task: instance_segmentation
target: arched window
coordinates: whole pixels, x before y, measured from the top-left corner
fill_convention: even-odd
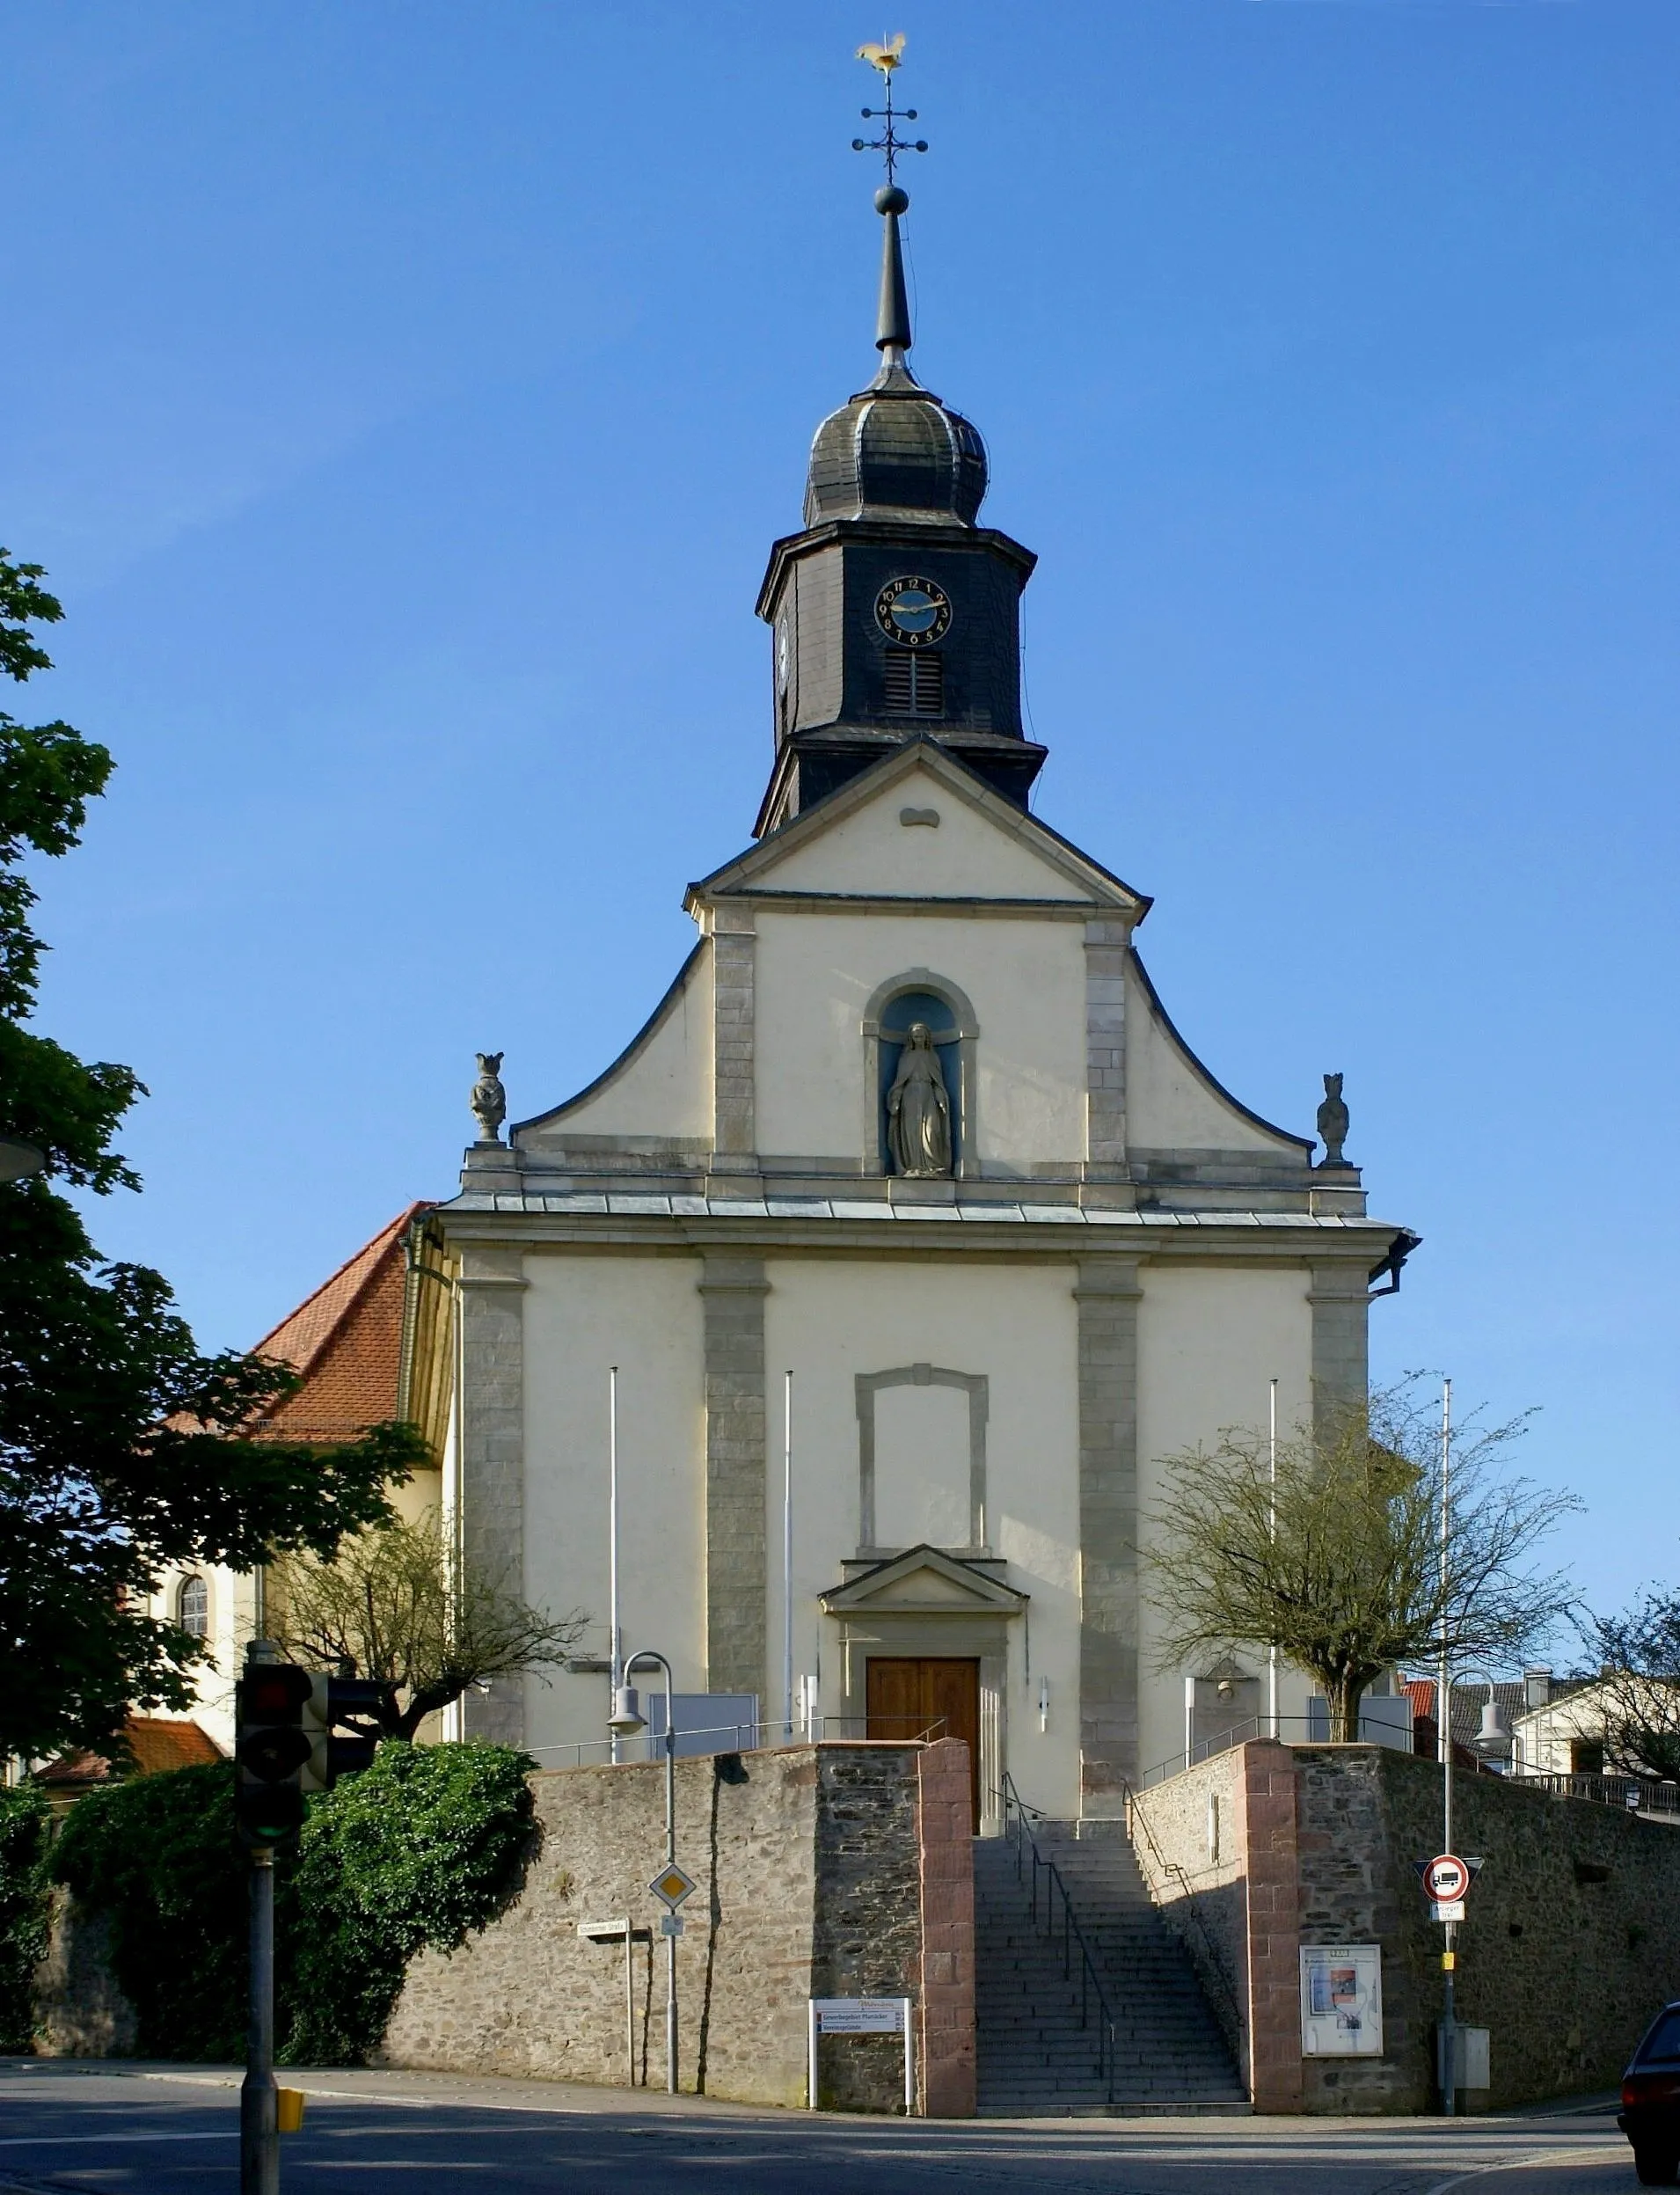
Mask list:
[[[208,1635],[208,1595],[207,1583],[200,1577],[190,1577],[184,1580],[179,1588],[177,1616],[179,1628],[194,1637],[202,1638]]]
[[[928,1030],[949,1109],[951,1174],[959,1176],[976,1172],[975,1041],[979,1033],[970,1002],[953,984],[925,969],[913,969],[880,986],[869,1004],[861,1029],[865,1040],[866,1152],[873,1164],[888,1175],[900,1170],[894,1152],[889,1101],[913,1028],[919,1022]]]

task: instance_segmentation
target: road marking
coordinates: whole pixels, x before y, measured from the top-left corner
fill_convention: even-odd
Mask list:
[[[1448,2191],[1456,2189],[1472,2180],[1498,2172],[1549,2165],[1591,2162],[1624,2154],[1624,2144],[1618,2140],[1611,2146],[1601,2138],[1596,2143],[1583,2142],[1567,2149],[1541,2152],[1476,2167],[1435,2184],[1425,2191],[1425,2195],[1448,2195]]]
[[[92,2146],[100,2144],[237,2140],[237,2128],[194,2133],[162,2133],[135,2132],[111,2134],[0,2138],[0,2149],[29,2147]]]

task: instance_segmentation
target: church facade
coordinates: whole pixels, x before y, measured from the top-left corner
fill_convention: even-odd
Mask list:
[[[591,1612],[590,1652],[551,1679],[502,1683],[465,1702],[465,1730],[524,1743],[551,1767],[603,1733],[609,1708],[609,1383],[616,1372],[620,1648],[666,1654],[681,1694],[754,1698],[763,1729],[899,1737],[937,1727],[971,1740],[977,1823],[993,1826],[1006,1771],[1026,1802],[1059,1816],[1117,1814],[1128,1781],[1262,1708],[1263,1656],[1206,1670],[1158,1666],[1143,1575],[1161,1460],[1238,1424],[1263,1424],[1274,1378],[1284,1428],[1365,1388],[1368,1290],[1404,1235],[1370,1217],[1329,1114],[1327,1147],[1258,1117],[1216,1082],[1169,1021],[1135,945],[1150,900],[1028,808],[1043,753],[1020,725],[1019,614],[1033,554],[979,519],[988,472],[980,435],[913,376],[897,227],[902,193],[879,195],[884,233],[878,373],[816,432],[801,530],[774,544],[758,605],[772,642],[775,761],[751,844],[687,889],[695,948],[635,1041],[584,1090],[501,1134],[501,1088],[490,1062],[457,1196],[422,1222],[411,1326],[449,1422],[442,1482],[470,1559],[552,1609]],[[1281,1711],[1306,1715],[1305,1680],[1284,1672]]]

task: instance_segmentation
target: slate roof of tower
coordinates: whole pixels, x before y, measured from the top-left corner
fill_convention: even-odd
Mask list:
[[[398,1214],[258,1343],[253,1353],[286,1363],[302,1375],[303,1385],[262,1421],[259,1438],[328,1442],[357,1438],[371,1426],[398,1416],[405,1279],[405,1243],[410,1223],[430,1205],[417,1202]]]

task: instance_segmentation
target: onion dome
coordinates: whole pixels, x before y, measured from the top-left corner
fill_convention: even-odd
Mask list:
[[[909,195],[895,185],[877,192],[875,204],[885,223],[877,349],[883,355],[880,369],[873,383],[822,424],[813,443],[805,502],[805,525],[868,516],[917,522],[974,523],[987,488],[988,471],[984,444],[976,428],[919,384],[905,362],[912,340],[898,225]]]

